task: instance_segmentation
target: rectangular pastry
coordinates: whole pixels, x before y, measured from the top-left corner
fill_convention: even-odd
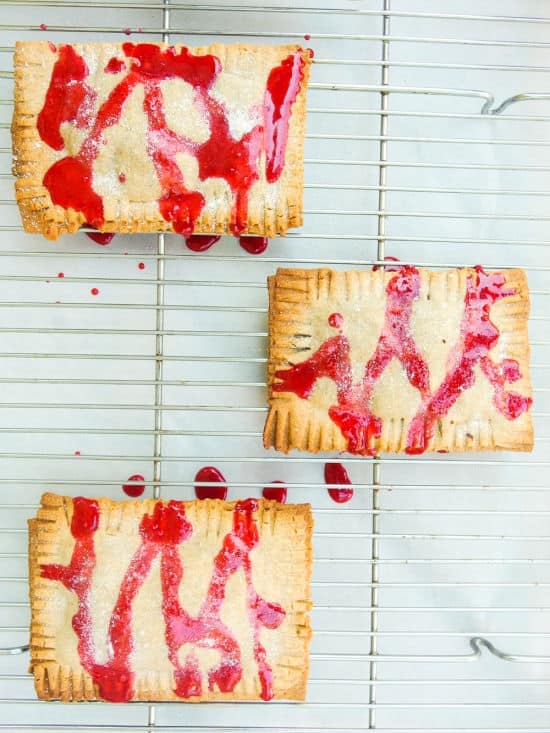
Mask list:
[[[308,668],[312,517],[309,505],[283,505],[273,501],[249,499],[231,503],[215,500],[181,502],[153,500],[120,502],[45,494],[36,518],[29,520],[31,625],[31,667],[38,696],[46,700],[169,701],[304,700]]]
[[[48,41],[17,42],[14,56],[15,104],[12,126],[16,195],[25,231],[40,233],[53,240],[86,224],[106,232],[131,232],[224,233],[274,236],[302,223],[303,168],[306,92],[311,54],[298,46],[215,45],[196,48],[147,43],[89,43],[57,46]]]
[[[264,432],[264,445],[285,452],[296,449],[312,452],[341,451],[371,456],[383,451],[417,454],[426,451],[451,452],[495,450],[531,450],[533,445],[528,333],[529,297],[525,273],[518,269],[486,273],[481,267],[434,271],[403,265],[375,271],[345,272],[281,269],[269,281],[269,349],[268,372],[269,410]]]

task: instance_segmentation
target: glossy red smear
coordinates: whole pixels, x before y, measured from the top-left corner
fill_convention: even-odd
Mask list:
[[[423,453],[433,436],[437,420],[446,415],[461,393],[471,387],[475,380],[474,367],[478,362],[494,390],[494,403],[497,409],[509,419],[515,419],[531,407],[531,399],[505,390],[505,383],[517,381],[521,376],[517,362],[507,359],[496,365],[487,356],[499,338],[499,331],[489,318],[491,304],[511,295],[512,291],[504,289],[505,277],[500,273],[487,274],[478,266],[474,277],[468,277],[460,338],[449,356],[449,370],[440,386],[433,393],[430,388],[428,364],[416,345],[411,328],[412,308],[420,290],[420,276],[417,269],[408,265],[400,265],[398,271],[388,282],[384,324],[374,353],[366,364],[362,380],[358,383],[353,381],[349,341],[344,334],[328,338],[310,358],[275,374],[280,381],[273,386],[274,391],[290,391],[305,399],[310,396],[318,379],[325,376],[335,382],[337,389],[337,404],[330,406],[328,414],[347,440],[347,451],[374,456],[377,442],[382,430],[382,420],[371,412],[371,401],[375,386],[390,362],[395,358],[400,361],[410,384],[419,391],[422,405],[409,426],[406,449],[407,453]]]
[[[479,361],[482,370],[494,389],[493,404],[509,420],[515,419],[530,408],[531,399],[512,392],[505,392],[506,374],[512,375],[515,382],[519,374],[519,366],[511,360],[505,360],[505,365],[495,365],[487,355],[499,339],[499,329],[490,321],[490,306],[497,301],[511,295],[514,291],[504,289],[505,278],[502,273],[486,273],[477,265],[475,275],[467,278],[465,305],[461,324],[459,340],[452,350],[448,360],[449,368],[442,383],[434,393],[424,395],[422,404],[411,422],[408,433],[406,452],[416,455],[425,451],[434,434],[437,421],[446,415],[463,391],[471,387],[475,380],[474,368]]]
[[[402,266],[401,265],[397,266],[393,265],[383,265],[382,267],[386,272],[390,271],[396,272],[400,270]],[[385,256],[384,259],[385,262],[400,262],[399,258],[391,256]],[[380,269],[380,265],[374,265],[372,268],[373,271],[376,271]]]
[[[119,182],[121,183],[125,183],[126,181],[126,175],[123,173],[119,173],[118,178]]]
[[[73,123],[80,127],[87,127],[97,96],[96,92],[83,81],[88,75],[88,69],[83,58],[77,54],[71,45],[62,45],[59,49],[59,56],[54,65],[50,82],[45,98],[44,105],[37,118],[37,129],[42,140],[49,146],[55,150],[62,151],[64,146],[64,141],[60,131],[61,125],[65,122]],[[61,176],[66,172],[58,172]],[[69,179],[68,186],[72,185]]]
[[[264,128],[266,159],[266,178],[269,183],[277,181],[283,170],[288,137],[291,108],[300,90],[303,74],[304,61],[301,50],[290,55],[282,61],[280,65],[272,69],[268,77],[264,99]]]
[[[194,252],[202,252],[206,251],[219,241],[220,236],[216,235],[193,235],[186,237],[185,242],[187,247]]]
[[[126,68],[124,61],[113,56],[108,62],[104,68],[104,72],[112,74],[118,74]]]
[[[65,157],[53,164],[46,173],[43,180],[44,186],[48,189],[53,203],[66,208],[72,208],[83,213],[90,225],[96,227],[102,226],[103,220],[103,203],[101,197],[92,189],[92,173],[91,166],[80,158]]]
[[[256,255],[263,253],[267,249],[269,242],[268,238],[252,236],[239,236],[239,243],[242,248],[250,254]]]
[[[206,91],[210,89],[221,69],[221,65],[217,57],[210,55],[194,56],[185,46],[178,51],[175,47],[162,48],[157,45],[143,43],[137,44],[126,42],[122,47],[126,56],[132,59],[132,70],[151,79],[161,80],[179,77],[196,88]]]
[[[337,329],[341,329],[343,325],[344,321],[342,314],[338,313],[333,313],[329,315],[328,322],[330,326]]]
[[[146,266],[145,267],[145,263],[141,262],[138,265],[138,267],[140,270],[144,270]]]
[[[53,54],[57,53],[57,47],[53,42],[49,41],[48,40],[48,45]]]
[[[226,484],[226,480],[222,473],[216,468],[212,466],[207,466],[200,469],[195,476],[195,481],[200,482],[215,482],[220,485],[214,486],[195,486],[195,493],[198,499],[204,499],[208,498],[226,500],[228,489]]]
[[[102,232],[87,232],[85,235],[98,244],[102,246],[106,246],[111,242],[115,235],[114,233]]]
[[[131,28],[128,27],[123,29],[124,34],[128,35],[128,36],[132,34]]]
[[[140,535],[148,542],[178,544],[184,541],[191,535],[192,531],[191,525],[185,516],[185,512],[184,505],[180,502],[174,501],[170,501],[167,505],[157,501],[152,515],[144,515],[140,524]]]
[[[58,274],[58,278],[62,278],[61,279],[65,277],[65,274],[63,272],[59,272]]]
[[[304,40],[309,41],[311,39],[311,35],[309,34],[305,34],[304,36]]]
[[[263,496],[265,499],[272,500],[276,501],[280,503],[285,503],[287,498],[287,488],[282,481],[276,480],[271,483],[280,484],[280,486],[274,487],[265,487],[263,490]]]
[[[122,485],[122,489],[124,493],[131,497],[139,497],[145,492],[144,476],[137,474],[129,477],[128,480],[130,482],[141,482],[139,483],[130,483]]]
[[[195,155],[199,165],[199,178],[203,181],[209,178],[222,178],[227,182],[233,192],[233,208],[230,229],[235,236],[239,236],[246,230],[248,222],[248,195],[251,187],[259,178],[258,162],[263,142],[262,127],[257,125],[237,141],[230,133],[226,109],[223,104],[204,94],[198,98],[201,107],[209,122],[210,136],[206,142],[197,145]]]
[[[326,463],[324,469],[325,484],[347,484],[351,485],[351,481],[345,467],[339,463]],[[351,499],[354,492],[353,488],[329,488],[328,493],[333,500],[338,503],[345,503]]]
[[[79,450],[75,450],[74,453],[75,456],[79,456],[81,455],[81,451]]]
[[[39,27],[41,29],[39,30],[46,31],[47,29],[47,25],[43,23],[41,23]]]
[[[95,287],[91,289],[90,292],[93,296],[97,296],[99,293],[99,289],[96,287]]]

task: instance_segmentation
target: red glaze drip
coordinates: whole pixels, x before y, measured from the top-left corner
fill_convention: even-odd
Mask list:
[[[134,676],[130,665],[133,643],[132,605],[156,558],[160,556],[162,606],[168,655],[175,671],[175,693],[183,698],[201,695],[202,689],[202,676],[194,649],[188,653],[184,663],[180,662],[179,653],[183,644],[220,651],[220,662],[208,672],[208,686],[211,691],[217,686],[221,692],[231,692],[242,678],[242,666],[238,642],[220,617],[227,583],[230,577],[242,567],[245,576],[248,619],[252,629],[254,655],[258,668],[262,700],[273,698],[273,675],[260,640],[261,627],[275,629],[283,622],[286,613],[279,604],[267,601],[258,595],[253,585],[250,552],[258,545],[259,537],[254,515],[259,505],[252,499],[237,502],[233,515],[233,528],[223,539],[221,548],[214,561],[213,572],[206,596],[197,617],[190,616],[180,604],[179,587],[183,577],[183,564],[177,547],[191,536],[193,529],[186,517],[184,504],[176,501],[155,504],[152,515],[144,515],[140,525],[141,544],[132,558],[122,581],[109,626],[109,658],[104,664],[97,664],[92,628],[91,602],[91,581],[96,562],[94,536],[100,520],[98,503],[94,500],[78,498],[74,502],[74,510],[71,528],[75,544],[69,565],[42,565],[42,577],[60,582],[78,597],[78,611],[73,617],[73,627],[78,638],[78,652],[83,666],[98,686],[101,697],[112,702],[126,702],[134,696]]]
[[[402,266],[400,265],[385,265],[381,267],[386,271],[386,272],[391,271],[395,272],[399,271]],[[383,261],[390,262],[400,262],[399,258],[391,256],[385,256]],[[379,265],[374,265],[372,268],[373,271],[377,271],[380,267]]]
[[[501,273],[486,274],[481,267],[476,267],[476,275],[468,278],[460,339],[451,351],[448,361],[448,371],[442,383],[433,393],[430,389],[429,369],[426,361],[415,343],[411,328],[412,306],[420,291],[420,274],[414,266],[402,265],[386,286],[387,297],[384,324],[374,353],[366,364],[363,379],[357,384],[353,380],[349,340],[342,334],[327,339],[310,358],[276,374],[281,381],[273,386],[275,391],[290,391],[305,399],[309,397],[317,380],[324,376],[334,381],[337,388],[337,404],[329,407],[329,415],[347,440],[349,452],[367,455],[376,454],[376,440],[382,433],[382,420],[371,412],[370,405],[375,386],[390,362],[395,358],[400,361],[410,384],[420,392],[421,406],[411,422],[408,433],[406,451],[411,454],[424,452],[433,436],[436,422],[446,415],[463,391],[468,389],[475,383],[474,368],[478,362],[495,391],[493,400],[496,408],[511,421],[530,408],[531,399],[505,390],[505,382],[519,379],[519,368],[516,361],[506,360],[496,366],[487,355],[498,340],[499,331],[489,318],[491,305],[498,300],[513,295],[512,291],[503,289],[505,278]]]
[[[57,47],[53,42],[49,41],[48,40],[48,45],[52,53],[57,53]]]
[[[119,182],[121,183],[125,183],[126,181],[126,175],[123,173],[119,173],[118,178]]]
[[[97,296],[99,293],[99,289],[96,287],[95,287],[91,289],[90,292],[93,296]]]
[[[81,455],[81,451],[79,450],[75,450],[74,453],[75,456],[79,456]]]
[[[96,102],[97,94],[84,81],[88,74],[88,69],[85,62],[70,45],[62,45],[59,49],[58,59],[54,65],[50,82],[46,95],[44,105],[37,118],[37,128],[41,138],[49,147],[59,151],[63,150],[64,142],[60,131],[61,125],[65,122],[73,123],[80,128],[86,128],[89,123],[89,116]],[[66,188],[71,189],[71,180],[68,180]],[[57,162],[50,170],[56,167]]]
[[[130,483],[122,485],[122,489],[124,493],[133,498],[141,496],[145,492],[144,476],[137,474],[129,477],[128,480],[130,482],[142,482],[140,483]]]
[[[342,314],[334,312],[328,317],[328,322],[330,326],[336,329],[341,329],[343,325],[344,320]]]
[[[304,40],[309,41],[311,38],[310,34],[305,34],[304,36]]]
[[[140,262],[138,265],[138,267],[140,270],[144,270],[145,268],[146,267],[144,262]]]
[[[272,69],[268,77],[266,91],[264,97],[264,127],[266,158],[266,178],[269,183],[277,181],[281,174],[284,166],[284,159],[288,137],[291,108],[299,92],[303,76],[304,59],[300,53],[295,53],[290,55],[278,66]]]
[[[187,247],[194,252],[202,252],[206,251],[219,241],[220,236],[216,235],[193,235],[186,237],[185,242]]]
[[[250,189],[259,177],[259,159],[265,148],[267,180],[276,180],[282,169],[288,134],[290,108],[297,95],[303,75],[303,58],[298,50],[270,72],[265,96],[264,125],[257,124],[238,141],[230,134],[226,107],[209,93],[222,68],[219,60],[211,55],[195,56],[186,49],[161,48],[152,44],[123,43],[123,50],[130,63],[130,69],[101,105],[92,119],[98,96],[83,82],[89,73],[85,61],[69,46],[62,46],[54,68],[44,107],[40,113],[38,129],[43,140],[56,150],[63,150],[60,126],[66,121],[88,128],[88,134],[76,156],[61,158],[49,168],[43,181],[54,203],[81,212],[91,226],[101,229],[104,221],[103,201],[93,188],[93,164],[103,144],[106,129],[118,122],[127,99],[138,84],[144,87],[144,110],[148,121],[147,148],[153,162],[161,190],[159,209],[164,219],[172,224],[175,231],[185,236],[190,236],[206,201],[201,193],[187,189],[176,156],[183,152],[196,157],[201,182],[213,177],[225,179],[233,194],[231,232],[239,237],[248,225],[248,197]],[[195,103],[208,125],[211,135],[204,143],[197,143],[170,130],[166,125],[161,81],[179,77],[194,87]],[[108,71],[119,72],[116,58],[108,62]]]
[[[276,480],[271,483],[281,484],[277,487],[265,487],[263,490],[263,496],[265,499],[272,500],[276,501],[280,503],[285,503],[287,498],[287,488],[282,481]]]
[[[62,278],[61,279],[65,277],[65,274],[63,272],[59,272],[58,274],[58,278]]]
[[[47,29],[47,25],[43,23],[41,23],[39,27],[41,29],[39,30],[46,31]]]
[[[195,486],[195,493],[198,499],[217,499],[226,500],[228,489],[226,484],[226,480],[222,473],[216,468],[211,466],[207,466],[200,469],[195,476],[195,481],[200,482],[216,482],[220,485],[212,486]]]
[[[115,235],[114,233],[100,232],[89,232],[85,234],[92,240],[98,244],[102,246],[106,246],[111,242]]]
[[[131,28],[128,27],[123,29],[124,34],[128,35],[128,36],[132,34]]]
[[[124,61],[113,56],[108,62],[104,68],[104,72],[112,74],[118,74],[126,68]]]
[[[351,481],[345,467],[339,463],[325,463],[324,472],[325,483],[330,484],[347,484],[351,485]],[[331,498],[337,503],[347,503],[352,497],[354,492],[353,488],[329,488],[328,492]]]
[[[242,248],[250,254],[256,255],[263,253],[267,249],[269,241],[267,238],[258,237],[254,236],[240,236],[239,239],[239,243]]]

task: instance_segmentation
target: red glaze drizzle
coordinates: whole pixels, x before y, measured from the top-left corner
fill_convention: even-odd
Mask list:
[[[501,299],[512,295],[514,291],[503,289],[505,279],[502,273],[485,273],[479,265],[475,269],[477,274],[468,277],[459,340],[450,352],[447,373],[440,386],[431,393],[428,364],[416,344],[411,329],[412,306],[420,291],[420,273],[414,266],[402,265],[386,286],[387,295],[384,324],[374,353],[366,364],[363,378],[358,384],[353,381],[349,339],[341,333],[326,340],[310,358],[285,370],[276,371],[276,375],[281,381],[274,385],[274,391],[292,391],[304,400],[309,397],[317,380],[324,376],[334,381],[337,387],[337,403],[329,408],[329,415],[348,442],[347,451],[370,456],[376,454],[376,440],[382,433],[382,420],[372,413],[370,405],[376,384],[391,361],[396,358],[400,361],[410,384],[420,392],[421,406],[409,425],[406,452],[413,454],[425,452],[433,436],[437,421],[446,415],[463,391],[469,389],[475,381],[474,368],[477,362],[494,389],[493,405],[508,419],[513,420],[530,408],[532,400],[517,393],[505,391],[505,383],[521,378],[517,361],[506,359],[497,365],[487,356],[499,338],[499,331],[489,318],[491,305]]]
[[[401,265],[383,265],[382,268],[385,272],[391,271],[395,272],[399,271]],[[397,263],[400,261],[399,258],[391,256],[385,256],[384,259],[385,262],[393,262]],[[381,267],[378,265],[374,265],[372,268],[373,271],[377,271]]]
[[[263,490],[263,496],[265,499],[272,500],[276,501],[280,503],[285,503],[287,498],[287,488],[281,480],[276,480],[270,483],[279,484],[281,486],[273,487],[265,487]]]
[[[207,466],[200,469],[195,476],[195,481],[200,482],[217,482],[219,485],[211,486],[195,486],[195,493],[198,499],[215,499],[226,500],[228,489],[226,484],[226,480],[222,473],[216,468],[212,466]]]
[[[216,235],[192,235],[185,238],[186,247],[195,252],[202,252],[206,251],[219,241],[220,236]]]
[[[256,255],[263,253],[267,249],[269,241],[267,238],[258,237],[254,236],[240,236],[239,239],[239,244],[244,250],[250,254]]]
[[[87,128],[88,134],[76,156],[61,158],[48,169],[43,181],[54,203],[81,212],[91,226],[101,229],[104,222],[103,201],[93,188],[93,164],[103,144],[106,129],[119,121],[125,102],[138,84],[144,87],[144,109],[148,123],[147,148],[153,162],[161,190],[158,202],[161,215],[179,233],[187,237],[191,234],[205,203],[202,193],[187,189],[175,155],[183,152],[196,157],[200,181],[213,177],[225,179],[234,196],[230,231],[238,237],[248,228],[248,192],[259,176],[259,159],[265,149],[267,181],[273,182],[280,176],[284,162],[291,106],[299,91],[304,63],[300,50],[288,57],[270,72],[264,99],[263,124],[257,124],[238,141],[230,134],[226,105],[210,96],[210,91],[221,70],[220,60],[211,55],[195,56],[184,47],[178,51],[173,47],[164,48],[151,44],[135,44],[127,42],[121,47],[131,65],[126,74],[94,114],[98,96],[84,83],[89,71],[85,62],[70,45],[61,46],[43,108],[39,116],[38,127],[42,140],[58,151],[64,149],[60,128],[65,121]],[[179,77],[194,87],[194,101],[209,127],[210,136],[204,143],[197,143],[169,129],[166,123],[161,81]],[[121,72],[116,57],[108,62],[106,70],[113,73]]]
[[[124,493],[133,498],[141,496],[145,492],[144,476],[137,474],[129,477],[128,481],[133,483],[122,484],[122,489]]]
[[[180,605],[179,588],[184,572],[178,546],[192,535],[193,529],[185,514],[183,502],[156,503],[152,515],[144,515],[139,528],[141,543],[131,560],[121,584],[109,626],[109,656],[106,663],[97,665],[92,629],[91,604],[91,582],[96,562],[94,535],[100,522],[99,506],[95,500],[75,498],[71,530],[75,543],[69,566],[50,564],[41,566],[42,577],[58,581],[77,595],[78,611],[73,617],[73,627],[78,639],[78,650],[82,665],[98,686],[101,697],[111,702],[126,702],[134,696],[134,675],[129,664],[133,648],[132,605],[156,558],[160,555],[162,606],[169,659],[174,667],[175,693],[182,699],[202,694],[202,677],[195,652],[191,650],[182,665],[179,658],[180,647],[187,643],[198,647],[219,650],[220,662],[208,672],[208,686],[211,691],[217,686],[221,692],[232,692],[242,677],[242,668],[239,644],[220,616],[227,583],[232,575],[242,568],[245,576],[248,619],[252,629],[255,661],[258,667],[262,700],[273,698],[273,674],[259,638],[261,627],[275,629],[283,622],[286,613],[279,604],[267,601],[258,595],[253,585],[250,553],[259,543],[258,529],[253,515],[259,506],[254,498],[237,502],[233,515],[233,528],[223,539],[221,548],[214,561],[212,575],[205,599],[196,618],[191,616]]]
[[[301,55],[294,53],[282,61],[280,65],[272,69],[268,77],[264,101],[264,128],[266,159],[266,178],[269,183],[277,181],[281,174],[284,167],[284,159],[288,137],[291,108],[299,92],[303,76],[304,61]]]
[[[126,66],[123,60],[119,59],[116,57],[112,57],[109,61],[104,68],[104,73],[117,74],[124,70]]]
[[[325,484],[349,484],[351,487],[351,481],[345,467],[339,463],[326,463],[324,469]],[[331,498],[337,503],[347,503],[352,497],[354,492],[353,488],[345,488],[329,488],[328,492]]]

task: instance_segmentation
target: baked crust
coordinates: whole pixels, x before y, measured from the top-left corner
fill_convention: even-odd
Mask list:
[[[525,273],[520,269],[507,270],[499,274],[484,273],[481,268],[432,271],[403,266],[405,289],[418,282],[419,292],[412,302],[410,321],[412,339],[429,369],[429,394],[434,395],[464,348],[463,321],[466,317],[465,299],[467,288],[474,288],[477,277],[504,279],[504,285],[494,287],[499,294],[512,289],[513,294],[499,295],[493,303],[478,299],[475,306],[481,315],[485,306],[489,321],[482,321],[482,329],[496,327],[500,334],[487,355],[500,376],[505,365],[513,372],[512,360],[516,361],[521,377],[516,374],[509,380],[503,378],[501,388],[495,391],[478,361],[473,367],[473,385],[465,387],[447,412],[435,421],[433,434],[421,450],[408,440],[411,424],[423,402],[420,389],[413,386],[414,374],[408,379],[403,363],[394,356],[382,370],[369,397],[371,428],[377,418],[381,419],[380,434],[352,449],[340,426],[329,416],[329,411],[353,399],[338,397],[335,381],[325,375],[313,377],[302,367],[301,378],[315,383],[307,398],[292,390],[284,391],[283,383],[297,372],[291,365],[313,364],[321,346],[339,332],[327,322],[330,314],[337,312],[343,317],[342,333],[349,344],[354,385],[360,382],[380,342],[379,338],[388,319],[390,281],[397,283],[395,271],[334,272],[330,270],[279,269],[268,281],[269,297],[269,348],[268,371],[269,410],[264,432],[264,445],[285,452],[295,449],[316,453],[322,451],[344,451],[372,455],[382,451],[419,453],[424,451],[460,452],[494,450],[530,451],[533,446],[533,427],[530,413],[531,393],[527,323],[529,312],[529,295]],[[522,405],[521,414],[507,418],[495,405],[497,392],[504,401],[511,389],[517,396],[510,399]],[[336,337],[336,358],[341,360],[340,342]],[[405,338],[397,328],[395,342]],[[359,407],[362,417],[366,421],[364,407]]]
[[[286,613],[280,626],[262,628],[260,635],[273,676],[273,699],[305,700],[309,664],[308,653],[311,632],[309,619],[310,597],[312,515],[309,505],[284,505],[260,498],[253,514],[260,538],[250,555],[254,593],[270,603],[280,604]],[[34,675],[36,692],[41,699],[71,701],[101,699],[98,685],[82,664],[77,645],[82,639],[73,630],[71,622],[80,607],[77,594],[57,580],[44,577],[45,567],[69,567],[76,543],[71,527],[76,507],[72,498],[46,493],[36,517],[29,521],[29,564],[31,615],[30,670]],[[125,574],[140,545],[140,525],[145,515],[153,516],[159,504],[166,510],[167,503],[153,500],[121,502],[98,498],[99,526],[93,534],[96,560],[90,591],[94,662],[106,664],[114,643],[108,632],[115,616]],[[174,668],[168,656],[163,606],[166,602],[158,562],[152,564],[139,591],[133,598],[131,627],[134,641],[129,665],[134,676],[133,692],[127,699],[147,701],[184,700],[174,692]],[[181,502],[194,532],[177,547],[184,573],[177,595],[185,613],[199,617],[213,571],[213,560],[219,553],[231,527],[237,503],[208,500]],[[260,697],[259,669],[251,652],[251,623],[247,613],[247,589],[242,566],[227,580],[220,618],[240,644],[242,677],[232,691],[209,690],[204,683],[201,694],[184,699],[190,702],[256,700]],[[207,674],[220,661],[220,651],[187,644],[178,651],[180,665],[188,652],[195,654],[205,682]]]
[[[39,115],[44,106],[54,67],[62,47],[40,41],[17,41],[14,56],[14,114],[12,126],[16,195],[25,232],[41,233],[50,240],[75,231],[87,223],[83,211],[52,202],[50,190],[44,185],[45,175],[55,163],[67,156],[77,157],[100,107],[125,74],[105,71],[113,59],[122,63],[125,73],[131,63],[122,50],[125,44],[99,43],[74,44],[72,48],[84,61],[89,73],[78,83],[85,84],[93,98],[83,102],[70,120],[63,118],[57,129],[63,138],[63,149],[56,150],[42,140],[38,126]],[[266,143],[263,131],[258,132],[260,149],[256,160],[259,178],[248,191],[248,210],[242,231],[237,233],[272,237],[302,224],[303,172],[303,147],[306,111],[306,91],[311,60],[310,53],[298,46],[215,45],[189,49],[193,56],[213,55],[220,61],[221,69],[208,93],[208,101],[224,104],[232,140],[244,137],[253,126],[262,124],[266,84],[270,71],[294,53],[300,58],[301,80],[298,93],[290,107],[289,127],[282,174],[273,182],[268,182],[266,175]],[[171,190],[162,188],[151,150],[151,137],[143,102],[145,85],[141,83],[136,85],[125,103],[118,123],[108,125],[100,140],[101,150],[92,163],[93,187],[103,200],[103,220],[95,227],[102,231],[122,233],[178,231],[173,221],[164,219],[158,198]],[[221,176],[199,179],[197,163],[191,154],[180,152],[167,163],[180,168],[187,190],[200,193],[206,200],[192,228],[195,233],[232,233],[236,195]],[[195,145],[208,139],[208,114],[199,107],[193,86],[180,78],[159,81],[160,97],[164,104],[163,117],[170,137],[175,132]],[[164,44],[149,44],[164,51],[169,48],[180,54],[184,47]],[[170,142],[165,140],[159,156],[170,150]],[[59,107],[69,104],[63,97]]]

